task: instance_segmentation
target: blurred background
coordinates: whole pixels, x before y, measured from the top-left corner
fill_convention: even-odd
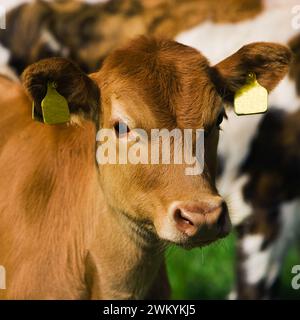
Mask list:
[[[228,299],[228,296],[234,285],[236,278],[235,266],[236,264],[236,247],[237,243],[235,234],[234,233],[226,239],[219,243],[217,243],[205,248],[188,251],[176,247],[170,248],[166,256],[170,282],[173,290],[172,297],[175,299]],[[294,276],[291,272],[292,267],[300,263],[299,247],[295,245],[290,248],[286,258],[285,258],[278,285],[277,299],[300,299],[300,290],[294,290],[291,286],[291,281]]]
[[[209,57],[216,61],[229,54],[232,48],[238,49],[243,40],[238,40],[229,50],[229,42],[233,39],[234,31],[229,38],[219,39],[224,42],[224,47],[208,45],[212,23],[218,23],[220,28],[228,31],[236,23],[253,19],[258,15],[264,6],[263,10],[285,6],[282,16],[290,25],[292,17],[292,10],[298,1],[273,0],[261,1],[241,1],[229,0],[223,1],[193,0],[150,0],[74,1],[66,0],[42,2],[44,1],[0,0],[0,5],[6,8],[6,29],[0,32],[0,65],[16,80],[26,66],[42,58],[60,55],[71,58],[87,72],[93,72],[100,68],[103,60],[112,50],[138,34],[145,34],[175,38],[181,33],[204,23],[206,28],[191,33],[185,42],[198,48],[201,41],[201,50]],[[228,238],[205,248],[188,251],[172,246],[166,253],[167,268],[172,289],[172,299],[227,299],[236,282],[237,272],[237,238],[235,230]],[[300,290],[294,290],[291,285],[293,275],[291,271],[293,265],[300,264],[299,247],[296,243],[289,247],[280,272],[277,295],[278,299],[300,299]],[[35,3],[36,7],[18,7],[24,3],[31,4]],[[258,33],[252,40],[263,40]],[[260,28],[270,28],[267,23]],[[248,39],[247,32],[241,35]],[[235,29],[237,33],[244,29]],[[8,13],[14,8],[14,13]],[[182,34],[178,39],[184,39]],[[207,43],[203,41],[205,35]]]

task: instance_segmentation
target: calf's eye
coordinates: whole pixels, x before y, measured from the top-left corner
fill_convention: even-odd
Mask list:
[[[117,137],[120,137],[125,136],[130,132],[130,128],[128,127],[126,123],[119,121],[114,124],[114,129]]]

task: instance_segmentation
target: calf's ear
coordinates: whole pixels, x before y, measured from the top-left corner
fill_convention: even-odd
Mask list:
[[[98,85],[87,75],[80,70],[75,64],[68,60],[63,58],[51,58],[49,59],[42,60],[29,66],[22,74],[22,83],[27,93],[34,103],[34,117],[39,120],[43,121],[42,102],[45,99],[49,85],[54,85],[57,93],[66,100],[70,115],[79,115],[85,118],[94,120],[97,118],[100,99],[100,91]]]
[[[225,102],[233,104],[234,94],[242,87],[246,84],[249,74],[254,73],[259,84],[264,87],[270,92],[279,82],[284,77],[288,71],[292,56],[291,52],[287,47],[274,43],[262,42],[258,42],[244,46],[235,53],[211,68],[211,78],[215,85],[218,92]]]

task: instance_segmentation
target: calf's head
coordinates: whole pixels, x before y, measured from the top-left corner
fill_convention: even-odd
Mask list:
[[[224,115],[223,103],[231,103],[235,91],[245,84],[249,72],[254,72],[261,85],[271,90],[287,72],[290,56],[289,50],[280,45],[267,43],[256,43],[245,46],[236,53],[212,68],[207,59],[194,49],[172,41],[150,39],[143,37],[137,39],[108,56],[99,72],[88,76],[83,73],[69,61],[59,58],[46,59],[30,66],[23,75],[23,81],[25,88],[34,101],[36,116],[41,116],[41,102],[45,95],[48,82],[56,82],[58,92],[67,99],[72,117],[84,121],[93,121],[99,130],[108,129],[113,134],[105,140],[97,139],[97,152],[107,142],[108,149],[101,155],[110,159],[118,159],[112,163],[98,161],[99,180],[108,205],[115,214],[123,217],[140,230],[140,234],[146,234],[185,246],[197,246],[206,244],[226,235],[230,229],[230,221],[226,205],[215,189],[216,151],[220,125]],[[202,129],[204,134],[204,153],[201,174],[187,175],[188,164],[184,161],[179,164],[172,161],[181,152],[175,148],[177,136],[170,137],[170,164],[164,163],[162,159],[164,150],[160,148],[159,163],[151,163],[150,159],[151,133],[153,129],[177,130],[183,134],[185,129]],[[123,146],[127,146],[126,156],[133,151],[140,161],[122,164],[119,157]],[[194,156],[197,151],[195,134],[193,132],[190,145]],[[107,154],[110,150],[115,150],[111,158]],[[138,143],[139,149],[129,149]],[[93,145],[96,141],[86,141]],[[69,125],[76,125],[72,120]],[[115,148],[109,149],[112,144]]]

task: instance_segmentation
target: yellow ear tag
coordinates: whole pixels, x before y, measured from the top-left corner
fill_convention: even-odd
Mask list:
[[[262,86],[257,82],[256,77],[254,73],[250,73],[248,76],[247,83],[240,89],[235,93],[234,100],[234,110],[237,115],[248,115],[262,113],[266,112],[268,108],[268,91]]]
[[[48,83],[47,92],[45,97],[41,103],[43,118],[44,123],[51,125],[54,124],[66,123],[66,122],[70,121],[70,113],[67,100],[61,95],[57,92],[56,87],[56,83],[52,82]]]

